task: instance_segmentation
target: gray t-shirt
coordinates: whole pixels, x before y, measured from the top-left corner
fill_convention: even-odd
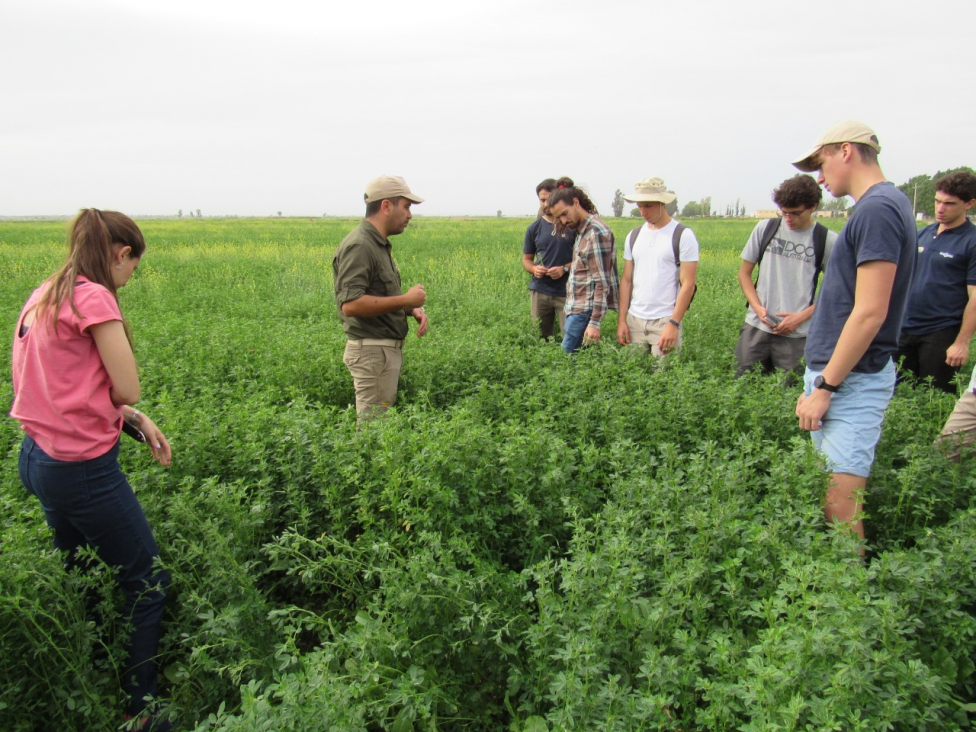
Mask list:
[[[759,267],[758,281],[756,286],[758,298],[767,311],[774,314],[781,312],[794,313],[807,309],[813,300],[815,257],[813,237],[814,224],[805,230],[792,230],[783,220],[769,243]],[[753,263],[758,259],[761,240],[768,221],[764,220],[757,224],[741,254],[743,260]],[[772,333],[772,329],[760,320],[753,309],[748,307],[745,323],[768,333]],[[828,231],[824,255],[823,267],[825,271],[837,235],[834,231]],[[807,320],[786,338],[805,338],[811,320]]]

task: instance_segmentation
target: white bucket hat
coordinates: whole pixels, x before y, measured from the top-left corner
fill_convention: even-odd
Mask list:
[[[664,182],[662,179],[654,177],[642,179],[635,184],[633,194],[623,196],[625,200],[631,202],[660,202],[664,204],[669,204],[676,200],[676,194],[668,191]]]

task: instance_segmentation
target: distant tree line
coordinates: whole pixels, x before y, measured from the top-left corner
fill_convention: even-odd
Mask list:
[[[744,217],[746,214],[746,209],[745,204],[741,203],[741,199],[737,198],[734,204],[727,205],[725,213],[726,217]]]
[[[708,216],[714,215],[711,207],[712,198],[710,196],[701,198],[699,201],[692,201],[685,204],[681,211],[681,217],[685,218],[689,217]]]

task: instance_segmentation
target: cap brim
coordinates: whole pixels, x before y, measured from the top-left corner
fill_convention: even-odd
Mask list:
[[[801,157],[793,161],[792,165],[802,172],[810,173],[815,172],[820,168],[814,163],[813,158],[819,153],[823,146],[821,145],[817,145]]]
[[[410,201],[414,203],[423,203],[425,199],[415,195],[416,194],[401,194],[403,198],[405,198]]]

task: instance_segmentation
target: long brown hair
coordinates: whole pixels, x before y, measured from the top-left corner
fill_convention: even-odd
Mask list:
[[[63,303],[69,302],[73,312],[80,317],[72,295],[79,275],[108,289],[118,301],[117,291],[112,274],[112,264],[115,252],[114,246],[130,246],[132,258],[141,258],[146,247],[142,233],[133,220],[122,213],[91,208],[82,210],[69,224],[67,237],[69,249],[68,257],[62,266],[49,278],[49,286],[40,299],[37,306],[37,318],[48,316],[53,327]],[[131,340],[128,324],[123,321],[127,337]]]

